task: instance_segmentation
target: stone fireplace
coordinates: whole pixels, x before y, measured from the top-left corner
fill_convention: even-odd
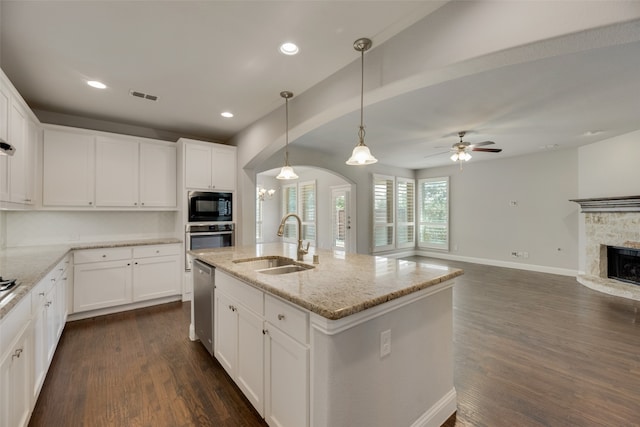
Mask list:
[[[596,290],[610,294],[640,301],[640,284],[632,283],[621,278],[609,278],[610,270],[616,267],[609,265],[609,256],[612,252],[611,248],[620,248],[626,257],[629,253],[638,253],[640,249],[640,196],[571,200],[580,204],[585,217],[585,237],[586,255],[585,274],[578,276],[578,281],[584,285]]]

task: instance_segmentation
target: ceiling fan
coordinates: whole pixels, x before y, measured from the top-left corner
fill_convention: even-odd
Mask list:
[[[495,144],[493,141],[485,141],[472,144],[466,141],[463,141],[463,137],[466,135],[466,131],[461,131],[457,133],[461,141],[453,144],[450,150],[452,154],[450,158],[453,162],[459,161],[461,169],[463,163],[471,159],[470,151],[479,152],[483,152],[498,153],[502,151],[502,149],[496,148],[481,148],[485,146]],[[444,154],[442,152],[434,155]]]

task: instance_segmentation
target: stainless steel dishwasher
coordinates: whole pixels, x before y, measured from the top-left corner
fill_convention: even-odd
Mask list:
[[[215,287],[214,274],[215,268],[197,260],[194,260],[193,265],[194,306],[194,325],[196,334],[209,353],[213,356],[213,338],[214,300],[214,291]]]

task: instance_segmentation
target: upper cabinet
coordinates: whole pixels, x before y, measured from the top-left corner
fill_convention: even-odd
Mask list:
[[[113,134],[91,132],[68,128],[46,129],[44,135],[43,178],[43,207],[92,207],[110,209],[134,209],[145,208],[159,210],[172,210],[176,208],[176,147],[174,143],[136,138]]]
[[[0,71],[0,138],[12,145],[16,149],[13,156],[0,155],[0,202],[8,202],[21,209],[27,208],[33,204],[34,197],[36,145],[39,132],[37,120],[33,114],[5,76]]]
[[[235,190],[236,186],[236,147],[219,144],[183,139],[185,142],[185,186],[187,189],[216,190]]]

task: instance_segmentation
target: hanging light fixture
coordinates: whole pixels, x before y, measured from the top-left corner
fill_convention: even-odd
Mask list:
[[[364,82],[364,52],[368,50],[372,45],[372,41],[367,38],[360,38],[354,42],[354,50],[361,52],[361,94],[360,125],[358,133],[359,141],[358,145],[353,150],[351,157],[346,162],[347,165],[366,165],[375,163],[378,161],[371,153],[369,149],[364,142],[365,132],[363,122],[363,104]]]
[[[288,180],[297,179],[298,175],[294,172],[293,168],[289,165],[288,154],[288,99],[293,97],[293,93],[288,91],[284,91],[280,93],[281,97],[285,98],[286,125],[285,142],[285,163],[280,172],[275,178],[283,180]]]

